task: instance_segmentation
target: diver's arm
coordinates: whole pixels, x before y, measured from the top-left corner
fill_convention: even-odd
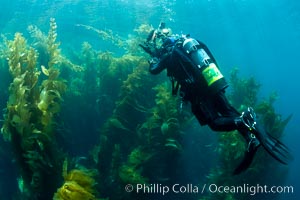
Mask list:
[[[167,68],[167,61],[170,55],[171,54],[167,53],[163,55],[162,55],[160,59],[155,57],[150,60],[149,62],[150,64],[149,71],[151,74],[155,74],[155,75],[160,73],[161,72],[165,69]]]

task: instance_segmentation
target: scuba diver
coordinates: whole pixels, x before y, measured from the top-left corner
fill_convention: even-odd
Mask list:
[[[225,95],[225,90],[228,86],[226,81],[219,68],[215,58],[205,44],[187,35],[170,35],[170,29],[165,27],[165,23],[161,23],[157,29],[150,32],[145,42],[139,45],[143,50],[151,56],[149,70],[151,74],[158,74],[165,69],[167,70],[167,75],[170,79],[172,83],[172,94],[175,95],[179,94],[183,102],[190,101],[192,112],[202,126],[207,124],[213,131],[224,131],[226,132],[236,130],[245,138],[247,144],[247,149],[243,160],[235,170],[233,174],[238,174],[247,169],[250,165],[258,148],[262,146],[270,155],[283,164],[287,164],[292,158],[287,147],[279,141],[264,131],[263,127],[257,122],[255,112],[251,107],[247,108],[244,112],[240,113],[229,103]]]

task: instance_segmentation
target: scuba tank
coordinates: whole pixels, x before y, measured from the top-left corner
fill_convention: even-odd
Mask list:
[[[192,62],[194,66],[195,67],[201,72],[200,74],[200,78],[201,80],[205,79],[206,86],[210,92],[215,93],[227,87],[228,86],[226,82],[224,77],[214,62],[214,59],[209,56],[211,52],[206,52],[206,51],[198,41],[192,38],[188,38],[184,37],[183,40],[182,45],[182,49],[188,57]],[[203,85],[200,86],[203,87]]]

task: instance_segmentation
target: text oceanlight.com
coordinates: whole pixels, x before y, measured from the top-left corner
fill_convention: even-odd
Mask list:
[[[268,194],[268,193],[273,194],[286,194],[293,193],[293,186],[274,186],[262,185],[258,184],[254,185],[245,184],[233,186],[229,186],[213,184],[193,185],[195,184],[176,184],[172,185],[154,184],[128,184],[124,187],[126,192],[134,192],[138,194],[159,194],[164,195],[170,193],[190,194],[207,193],[223,193],[242,194],[246,194],[253,195],[261,193]]]

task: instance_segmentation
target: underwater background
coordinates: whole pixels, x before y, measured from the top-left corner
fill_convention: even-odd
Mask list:
[[[300,2],[279,0],[159,0],[104,0],[100,1],[84,0],[52,0],[0,0],[0,82],[1,133],[0,146],[0,199],[189,199],[300,199],[299,147],[299,97]],[[199,125],[190,113],[188,104],[181,113],[178,109],[178,98],[172,97],[169,80],[166,75],[152,76],[148,73],[148,57],[138,46],[147,36],[152,27],[156,28],[162,21],[176,33],[189,34],[207,44],[217,60],[222,72],[230,83],[227,95],[236,108],[241,109],[247,106],[253,106],[270,132],[281,140],[291,149],[294,159],[288,166],[282,166],[261,149],[248,172],[232,177],[232,172],[242,158],[245,147],[243,139],[236,133],[217,133]],[[123,188],[129,184],[135,185],[144,183],[164,186],[193,184],[201,189],[204,184],[243,185],[293,186],[293,193],[269,194],[262,193],[254,195],[245,194],[197,192],[171,193],[165,194],[126,192]]]

